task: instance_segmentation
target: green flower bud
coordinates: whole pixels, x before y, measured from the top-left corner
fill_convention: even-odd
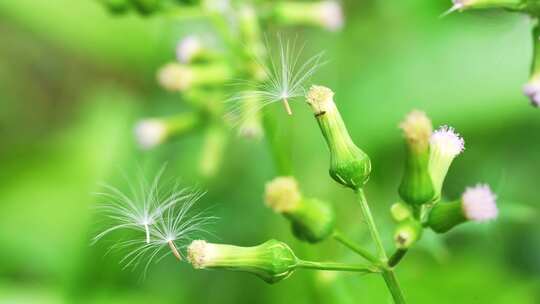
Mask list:
[[[331,31],[336,31],[342,28],[344,21],[341,5],[336,1],[325,0],[325,1],[314,2],[282,1],[276,2],[273,7],[272,16],[276,21],[284,25],[309,25],[321,27]]]
[[[184,91],[196,87],[203,87],[218,84],[222,84],[231,79],[232,72],[227,65],[220,63],[193,65],[184,65],[176,63],[169,63],[159,70],[157,76],[159,84],[166,89],[170,91]]]
[[[398,223],[406,220],[409,218],[411,218],[413,214],[410,208],[406,204],[399,202],[392,204],[390,211],[393,219]]]
[[[197,113],[185,113],[165,118],[156,118],[144,119],[138,122],[135,127],[135,135],[137,143],[144,149],[150,149],[164,142],[169,139],[186,133],[194,129],[202,122],[202,118]]]
[[[335,222],[335,214],[329,203],[316,199],[302,197],[296,181],[293,177],[278,177],[266,184],[265,199],[266,204],[276,212],[284,215],[291,223],[292,229],[294,234],[298,239],[312,243],[322,241],[334,232]]]
[[[435,191],[436,198],[440,198],[442,188],[446,175],[451,164],[455,157],[464,151],[464,140],[455,132],[453,128],[446,126],[442,126],[431,135],[430,142],[429,171]]]
[[[312,86],[308,92],[306,97],[315,114],[318,123],[330,151],[330,168],[329,172],[332,178],[339,183],[345,186],[356,190],[360,188],[368,181],[371,168],[371,163],[369,157],[353,143],[351,138],[336,106],[333,100],[334,93],[328,88],[323,86]]]
[[[462,196],[461,200],[447,203],[440,203],[434,206],[430,212],[427,224],[433,230],[439,233],[443,233],[462,223],[469,221],[483,222],[495,219],[498,215],[498,210],[496,204],[496,197],[487,185],[480,184],[473,187],[468,187]]]
[[[421,238],[423,228],[422,227],[421,223],[416,220],[412,218],[409,218],[398,225],[394,234],[394,240],[396,247],[401,249],[405,249],[409,248],[417,241]]]
[[[129,10],[131,6],[129,0],[100,0],[103,4],[109,11],[113,13],[118,14],[124,13]]]
[[[131,0],[132,3],[139,13],[143,15],[147,15],[152,13],[160,9],[161,5],[161,0]]]
[[[432,131],[432,126],[431,122],[424,112],[418,111],[412,111],[400,125],[406,139],[407,147],[407,156],[405,162],[405,169],[401,184],[398,191],[402,199],[407,203],[414,205],[419,205],[427,203],[433,200],[436,195],[435,191],[428,168],[429,162],[429,142]]]
[[[293,273],[298,264],[298,260],[293,251],[284,243],[273,239],[259,245],[251,247],[244,247],[222,244],[216,244],[208,243],[203,240],[196,240],[192,242],[188,248],[188,259],[195,269],[223,269],[246,272],[253,274],[270,284],[278,282],[285,279]]]

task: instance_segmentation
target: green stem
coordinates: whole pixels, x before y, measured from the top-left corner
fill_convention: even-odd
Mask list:
[[[394,300],[395,304],[406,304],[403,293],[400,287],[399,283],[395,274],[392,270],[386,270],[382,272],[382,275],[389,290]]]
[[[338,263],[330,262],[317,262],[311,261],[299,260],[297,266],[300,268],[321,270],[334,271],[345,271],[365,273],[376,273],[381,272],[375,267],[366,265],[358,264]]]
[[[397,265],[403,258],[406,254],[408,250],[406,249],[399,249],[389,258],[388,265],[389,267],[393,267]]]
[[[372,254],[367,250],[350,240],[340,232],[336,230],[333,235],[333,238],[337,241],[353,251],[357,253],[364,258],[369,261],[378,266],[381,262],[377,257]]]
[[[383,245],[377,229],[370,209],[365,196],[363,189],[357,189],[356,191],[363,215],[366,222],[372,238],[375,243],[377,250],[378,255],[380,259],[387,263],[388,259]],[[395,304],[405,304],[403,293],[398,282],[395,274],[392,269],[383,269],[382,275],[387,286],[394,300]]]
[[[357,189],[356,191],[361,208],[363,216],[368,226],[369,231],[373,240],[375,243],[377,251],[379,258],[385,262],[387,261],[386,253],[377,229],[370,209],[362,189]]]

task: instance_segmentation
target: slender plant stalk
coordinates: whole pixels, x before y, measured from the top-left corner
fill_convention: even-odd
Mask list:
[[[372,266],[359,264],[338,263],[330,262],[318,262],[299,260],[297,266],[301,268],[332,271],[345,271],[365,273],[377,273],[381,271],[376,268]]]
[[[377,229],[370,209],[368,204],[364,193],[362,189],[357,189],[356,191],[363,215],[373,240],[375,243],[377,249],[377,253],[380,259],[385,263],[387,263],[388,259],[383,245]],[[387,268],[382,270],[382,275],[387,286],[396,304],[406,304],[403,293],[400,287],[395,274],[392,269]]]
[[[382,275],[388,288],[389,289],[396,304],[405,304],[406,302],[404,298],[404,296],[394,271],[392,270],[383,270]]]
[[[367,250],[363,248],[349,239],[341,233],[342,232],[336,230],[333,235],[333,238],[337,241],[358,254],[367,260],[376,265],[380,264],[381,262],[377,257],[372,254]]]
[[[386,262],[387,258],[385,250],[380,237],[377,229],[370,209],[368,204],[364,193],[362,189],[355,190],[356,191],[361,208],[363,216],[367,224],[369,231],[374,242],[376,246],[377,254],[382,261]]]

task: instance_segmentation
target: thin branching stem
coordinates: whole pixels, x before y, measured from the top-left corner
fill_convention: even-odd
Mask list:
[[[347,237],[340,232],[341,231],[336,230],[333,235],[333,238],[338,242],[342,244],[346,247],[358,254],[364,258],[368,261],[376,265],[382,264],[381,260],[364,248],[352,241]]]
[[[376,226],[370,209],[364,193],[362,189],[357,189],[356,192],[358,198],[364,218],[366,222],[372,238],[375,243],[377,249],[377,253],[380,259],[386,264],[388,260],[387,256],[378,231]],[[394,272],[391,268],[386,268],[382,270],[382,275],[387,286],[396,304],[406,304],[404,296],[396,276]]]
[[[340,263],[330,262],[317,262],[311,261],[299,260],[297,266],[300,268],[321,270],[334,271],[345,271],[365,273],[377,273],[381,271],[376,267],[367,265],[357,264]]]

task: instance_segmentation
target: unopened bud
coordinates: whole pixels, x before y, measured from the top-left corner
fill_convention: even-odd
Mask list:
[[[334,94],[329,88],[322,86],[312,86],[308,92],[306,97],[315,114],[318,123],[330,151],[330,174],[333,179],[339,183],[345,186],[356,190],[360,188],[368,181],[371,168],[371,163],[369,157],[355,145],[350,136],[333,99]]]
[[[210,85],[221,84],[227,82],[231,77],[231,70],[227,65],[218,63],[194,65],[184,65],[176,63],[169,63],[159,70],[158,75],[158,81],[161,86],[170,91],[184,91],[196,87],[202,87]]]
[[[399,189],[399,194],[404,201],[412,205],[420,205],[432,201],[436,195],[432,180],[429,171],[429,142],[432,131],[432,126],[431,122],[424,112],[418,111],[412,111],[399,126],[403,130],[407,145],[407,153],[404,174]]]
[[[410,207],[403,203],[399,202],[392,204],[390,211],[393,219],[398,223],[406,220],[412,217],[413,214],[410,208]]]
[[[292,177],[278,177],[266,184],[265,197],[266,204],[276,212],[282,214],[290,221],[293,232],[296,237],[301,240],[313,243],[321,241],[328,237],[334,231],[335,223],[335,215],[331,206],[326,202],[312,198],[304,198],[300,192],[296,180]]]
[[[268,283],[276,283],[286,278],[292,274],[297,266],[298,260],[294,253],[287,244],[274,240],[270,240],[260,245],[251,247],[244,247],[222,244],[216,244],[208,243],[203,240],[194,240],[188,248],[188,259],[195,269],[223,269],[246,272],[257,276]]]
[[[409,248],[417,241],[421,238],[422,232],[422,225],[414,219],[410,218],[399,224],[395,232],[394,237],[394,241],[397,248],[404,249]]]
[[[483,222],[495,219],[498,215],[498,209],[496,205],[496,196],[487,185],[480,184],[473,187],[468,187],[463,194],[461,200],[447,203],[442,202],[434,206],[429,215],[428,224],[431,229],[439,233],[443,233],[462,223],[469,221]]]
[[[338,1],[326,0],[325,1],[311,2],[281,1],[276,3],[273,8],[273,12],[272,16],[278,21],[283,24],[290,25],[307,25],[318,26],[331,31],[335,31],[339,30],[343,27],[344,19],[341,6]]]
[[[157,118],[143,119],[136,124],[134,132],[137,143],[144,149],[150,149],[166,141],[166,140],[175,136],[181,135],[192,130],[201,122],[201,118],[196,113],[186,113],[165,118]]]

